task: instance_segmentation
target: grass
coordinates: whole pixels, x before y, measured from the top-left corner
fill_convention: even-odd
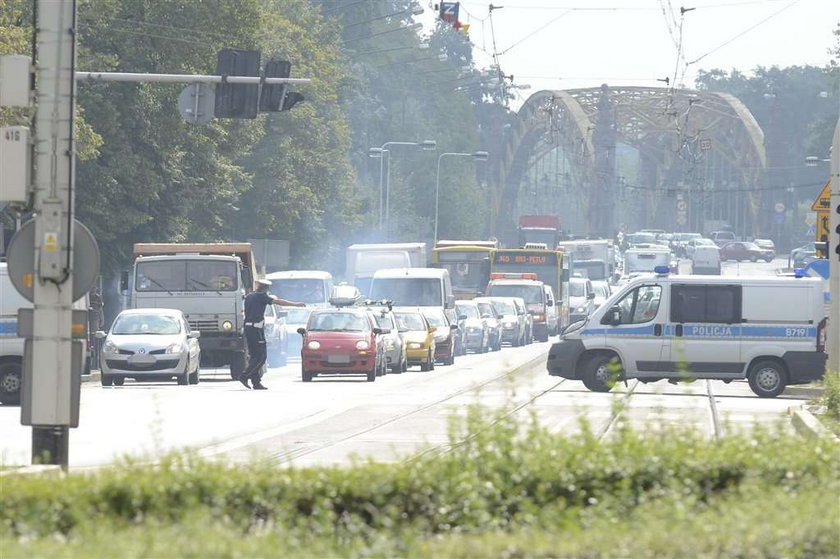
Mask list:
[[[816,414],[823,424],[835,434],[840,436],[840,372],[834,371],[825,373],[822,383],[824,391],[823,396],[816,400],[816,403],[825,407],[825,412]]]
[[[359,463],[349,468],[282,469],[259,459],[241,466],[204,461],[188,454],[170,456],[154,469],[130,463],[93,474],[72,474],[63,478],[23,478],[4,481],[0,511],[0,548],[4,559],[47,556],[86,557],[565,557],[615,556],[619,557],[834,556],[840,553],[840,513],[836,501],[840,490],[840,447],[831,441],[807,441],[773,428],[732,435],[717,443],[693,431],[673,429],[654,433],[619,429],[611,440],[602,443],[587,429],[575,436],[551,433],[533,420],[525,426],[504,416],[474,408],[450,430],[454,449],[445,455],[427,455],[399,464]]]

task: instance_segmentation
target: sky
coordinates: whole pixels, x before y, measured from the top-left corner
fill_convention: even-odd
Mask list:
[[[513,75],[515,84],[532,87],[518,92],[517,105],[534,92],[544,89],[568,89],[599,86],[603,83],[616,85],[666,86],[656,80],[668,77],[691,88],[699,70],[718,68],[748,72],[757,66],[826,65],[830,58],[827,50],[837,44],[832,32],[840,21],[840,0],[701,0],[676,2],[669,0],[494,0],[493,4],[504,6],[492,12],[492,25],[501,68],[505,75]],[[470,25],[469,34],[477,66],[486,67],[492,63],[493,39],[488,11],[489,0],[477,1],[460,1],[460,22]],[[437,14],[428,0],[420,0],[426,11],[421,20],[429,26]],[[693,9],[680,15],[680,7]]]

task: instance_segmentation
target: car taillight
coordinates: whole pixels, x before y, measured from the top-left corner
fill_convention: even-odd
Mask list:
[[[819,324],[817,330],[817,351],[822,352],[826,352],[826,335],[827,319],[823,318]]]

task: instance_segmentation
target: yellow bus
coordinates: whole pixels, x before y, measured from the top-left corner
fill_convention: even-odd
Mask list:
[[[477,245],[463,245],[441,246],[433,249],[431,257],[431,267],[448,269],[451,280],[453,292],[457,299],[471,299],[483,293],[489,281],[490,271],[490,264],[495,248],[491,246],[478,246]]]
[[[563,251],[544,249],[496,249],[492,254],[490,269],[490,274],[514,274],[531,273],[536,274],[538,280],[551,286],[557,305],[557,327],[549,330],[555,332],[567,326],[569,321],[569,300],[568,283],[571,276],[571,258],[566,259]]]

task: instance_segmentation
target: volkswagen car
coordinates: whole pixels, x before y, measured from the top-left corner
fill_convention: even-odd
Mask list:
[[[115,319],[110,332],[98,331],[95,336],[104,340],[101,351],[101,385],[106,386],[122,386],[126,378],[137,380],[170,380],[174,377],[179,385],[196,384],[201,380],[199,374],[200,352],[198,341],[201,332],[191,330],[182,311],[173,309],[145,308],[124,310]]]

